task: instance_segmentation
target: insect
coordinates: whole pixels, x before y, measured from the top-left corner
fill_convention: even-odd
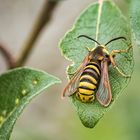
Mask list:
[[[62,94],[62,97],[69,96],[75,94],[76,94],[76,97],[81,101],[85,103],[90,103],[94,101],[95,99],[96,98],[100,104],[106,107],[107,106],[111,103],[112,97],[110,82],[109,81],[108,68],[110,64],[124,77],[130,77],[130,76],[125,74],[118,68],[114,58],[116,54],[121,53],[127,53],[129,50],[131,46],[130,46],[125,50],[113,50],[110,54],[106,46],[113,41],[122,39],[123,40],[128,40],[124,37],[118,37],[114,38],[109,41],[104,45],[102,45],[97,41],[96,40],[85,35],[81,35],[77,38],[84,37],[93,41],[99,45],[97,47],[92,49],[93,50],[88,49],[89,51],[88,55],[85,57],[83,61],[74,74],[74,75],[69,82],[65,88]]]

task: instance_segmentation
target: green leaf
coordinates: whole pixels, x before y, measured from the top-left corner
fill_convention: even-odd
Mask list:
[[[110,39],[121,36],[125,36],[128,40],[127,42],[121,40],[115,41],[111,43],[107,46],[109,51],[110,52],[115,49],[121,50],[126,49],[131,42],[130,30],[126,20],[125,18],[115,4],[110,1],[104,1],[102,5],[100,5],[97,3],[90,5],[79,17],[73,27],[71,31],[69,31],[61,41],[60,43],[60,47],[61,51],[65,58],[73,62],[74,63],[70,66],[69,66],[67,71],[69,75],[69,79],[71,77],[70,74],[74,72],[81,63],[84,58],[88,53],[86,47],[93,48],[95,47],[95,45],[92,41],[88,40],[85,38],[77,38],[78,36],[83,34],[91,37],[97,40],[101,43],[103,44],[109,41]],[[108,111],[112,105],[116,100],[120,92],[127,86],[129,81],[130,81],[130,78],[125,78],[120,75],[117,71],[117,70],[112,67],[110,64],[109,69],[109,77],[112,90],[113,100],[109,106],[110,107],[104,107],[99,104],[97,100],[96,100],[92,103],[83,103],[80,101],[76,99],[75,95],[71,96],[70,98],[82,122],[86,127],[93,128],[100,119],[102,118],[106,111]],[[132,48],[128,53],[124,53],[118,54],[115,58],[117,64],[119,68],[127,74],[132,75],[133,65]]]
[[[8,140],[12,131],[14,125],[16,120],[19,116],[26,105],[37,95],[43,90],[56,83],[60,83],[60,80],[57,78],[42,71],[35,70],[28,68],[16,68],[18,69],[11,70],[4,74],[0,75],[0,140]]]
[[[140,1],[138,0],[129,0],[129,1],[127,0],[129,4],[129,10],[130,18],[130,22],[132,34],[132,40],[133,44],[134,44],[139,47],[140,47]]]

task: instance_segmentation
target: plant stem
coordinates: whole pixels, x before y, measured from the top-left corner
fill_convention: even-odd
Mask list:
[[[0,44],[0,50],[3,55],[5,58],[8,65],[8,69],[12,69],[12,68],[16,67],[16,62],[13,56],[8,49],[8,47],[7,49],[4,45]]]
[[[98,3],[101,5],[103,2],[103,0],[98,0]]]
[[[53,11],[58,2],[57,0],[46,0],[43,6],[42,10],[39,15],[34,25],[32,30],[27,39],[27,43],[26,41],[25,46],[23,46],[23,49],[18,60],[17,61],[17,66],[22,66],[24,64],[32,50],[34,46],[35,42],[36,41],[38,36],[39,36],[39,34],[44,26],[49,22]]]

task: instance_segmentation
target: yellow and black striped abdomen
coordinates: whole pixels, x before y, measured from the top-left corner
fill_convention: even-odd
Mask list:
[[[94,93],[95,93],[98,87],[100,79],[101,72],[100,69],[100,65],[97,63],[92,61],[88,63],[84,69],[84,70],[80,78],[80,80],[77,93],[76,94],[77,97],[83,102],[91,102],[93,101],[95,97]]]

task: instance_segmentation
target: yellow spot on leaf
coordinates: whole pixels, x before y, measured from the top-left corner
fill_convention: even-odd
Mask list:
[[[4,121],[4,117],[2,116],[0,116],[0,124]]]
[[[37,80],[33,80],[33,84],[36,85],[38,83]]]
[[[24,88],[22,91],[22,95],[26,95],[27,92]]]
[[[16,98],[15,100],[15,104],[18,105],[19,103],[19,98]]]

